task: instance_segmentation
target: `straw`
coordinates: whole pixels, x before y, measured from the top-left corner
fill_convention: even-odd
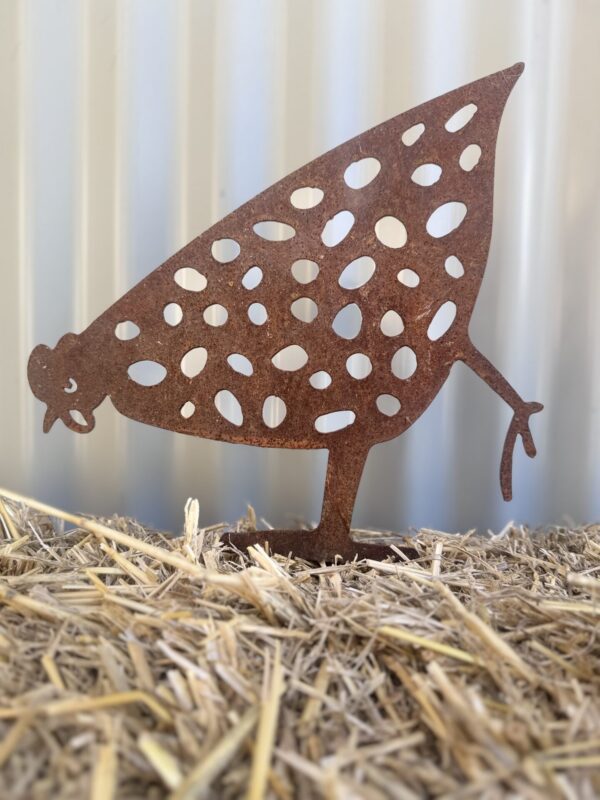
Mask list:
[[[187,501],[181,536],[164,535],[125,518],[91,519],[0,489],[0,796],[18,800],[47,798],[211,800],[321,798],[461,798],[465,797],[594,798],[600,795],[600,526],[532,531],[511,524],[495,537],[421,530],[412,538],[417,560],[321,565],[275,556],[258,546],[241,555],[218,541],[225,525],[201,529],[198,501]],[[260,517],[251,508],[236,527],[250,529]]]

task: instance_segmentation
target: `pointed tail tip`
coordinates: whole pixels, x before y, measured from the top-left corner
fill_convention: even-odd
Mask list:
[[[523,72],[525,68],[525,62],[517,62],[512,66],[503,71],[505,76],[512,79],[513,86],[519,78]]]

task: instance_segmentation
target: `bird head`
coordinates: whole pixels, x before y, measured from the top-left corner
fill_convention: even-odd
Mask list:
[[[66,334],[59,341],[54,350],[42,344],[37,346],[31,354],[28,364],[28,379],[34,395],[47,405],[43,426],[44,432],[49,432],[55,421],[60,418],[66,427],[78,433],[87,433],[94,429],[95,423],[93,411],[102,401],[107,394],[98,388],[97,372],[90,360],[82,356],[79,337],[74,334]]]

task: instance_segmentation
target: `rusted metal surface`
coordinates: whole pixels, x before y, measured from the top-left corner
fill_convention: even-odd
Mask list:
[[[201,437],[269,447],[329,449],[329,460],[321,522],[315,531],[274,531],[231,535],[239,547],[268,540],[271,550],[316,559],[389,556],[389,548],[354,544],[349,522],[369,447],[405,432],[432,402],[456,361],[464,361],[510,405],[514,412],[502,456],[500,476],[504,498],[511,497],[512,451],[519,434],[529,455],[535,454],[528,418],[543,406],[525,402],[469,339],[468,326],[485,270],[492,228],[493,183],[496,137],[505,103],[524,66],[518,64],[410,110],[342,144],[270,187],[196,238],[128,292],[79,335],[67,333],[53,349],[38,345],[30,357],[28,372],[32,392],[48,406],[43,427],[47,432],[58,417],[72,430],[82,433],[94,429],[93,410],[108,396],[119,412],[140,422]],[[150,372],[139,378],[133,365],[153,361],[158,383],[149,386]],[[477,110],[461,128],[452,123],[455,113],[473,103]],[[444,306],[446,326],[454,308],[455,318],[441,337],[438,311]],[[326,416],[343,410],[346,428],[331,430],[341,421]],[[258,222],[276,221],[275,231],[254,230]],[[441,222],[433,213],[444,205]],[[231,392],[224,407],[221,392]]]

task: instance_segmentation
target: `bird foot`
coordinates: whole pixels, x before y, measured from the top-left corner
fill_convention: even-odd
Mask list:
[[[224,535],[225,541],[241,550],[253,545],[260,544],[271,553],[275,553],[287,556],[291,554],[298,558],[313,562],[334,562],[339,558],[343,561],[350,561],[357,559],[383,560],[390,557],[396,557],[395,553],[388,545],[356,542],[346,534],[335,538],[318,528],[314,530],[276,530],[228,533]],[[414,548],[401,547],[402,552],[409,558],[415,558],[419,555]]]
[[[527,455],[531,458],[535,457],[537,451],[534,443],[529,424],[530,415],[540,412],[543,408],[542,404],[535,402],[525,402],[515,411],[505,441],[501,462],[500,475],[501,486],[504,499],[509,502],[512,498],[512,464],[515,444],[517,436],[520,435]]]

